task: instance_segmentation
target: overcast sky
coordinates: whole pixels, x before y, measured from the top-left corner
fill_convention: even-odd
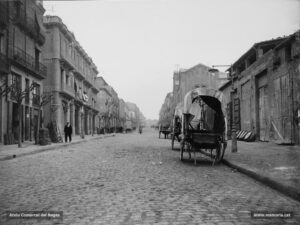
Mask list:
[[[98,67],[99,73],[116,91],[121,99],[136,103],[147,119],[158,119],[158,113],[167,93],[172,91],[172,78],[174,70],[178,68],[189,68],[199,63],[209,66],[216,64],[230,64],[234,62],[251,47],[254,43],[294,33],[300,28],[300,0],[294,0],[102,0],[86,1],[44,1],[45,15],[56,15],[60,17]]]

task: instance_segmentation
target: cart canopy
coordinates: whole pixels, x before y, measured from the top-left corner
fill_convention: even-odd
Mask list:
[[[191,108],[193,102],[196,98],[200,96],[203,101],[210,107],[214,109],[214,110],[218,112],[222,111],[224,116],[226,116],[226,103],[224,95],[219,91],[214,89],[204,88],[197,88],[188,92],[185,96],[184,100],[183,113],[188,114]]]
[[[221,133],[225,132],[225,138],[227,134],[226,106],[226,102],[225,97],[221,92],[217,90],[204,87],[200,87],[190,91],[185,95],[183,109],[183,114],[188,115],[194,114],[195,106],[194,101],[200,97],[203,102],[207,105],[205,108],[205,121],[207,125],[207,128],[209,131]]]

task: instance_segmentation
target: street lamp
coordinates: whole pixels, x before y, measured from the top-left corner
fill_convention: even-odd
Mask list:
[[[234,109],[234,97],[233,95],[234,91],[234,87],[233,74],[232,65],[213,65],[211,70],[210,68],[209,71],[211,73],[216,73],[220,71],[214,67],[230,67],[229,74],[229,76],[231,80],[231,100],[232,108],[231,112],[232,120],[231,134],[232,138],[232,147],[231,152],[237,152],[237,145],[236,128],[235,124]]]

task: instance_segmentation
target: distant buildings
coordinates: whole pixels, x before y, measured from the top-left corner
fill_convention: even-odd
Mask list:
[[[62,135],[65,122],[70,122],[73,127],[73,135],[92,135],[97,133],[118,132],[125,131],[126,125],[130,124],[130,130],[143,123],[144,118],[138,107],[132,103],[127,103],[118,97],[117,93],[111,86],[107,84],[103,77],[98,77],[98,69],[92,60],[78,42],[73,34],[58,16],[44,16],[43,1],[21,0],[13,1],[0,1],[0,93],[9,93],[5,95],[0,95],[0,144],[14,144],[19,136],[19,128],[21,128],[21,135],[22,141],[35,141],[37,128],[39,109],[41,109],[41,115],[40,126],[54,125]],[[20,109],[15,98],[16,93],[10,90],[13,83],[23,93]],[[42,96],[51,96],[51,101],[41,108],[41,100]],[[29,91],[29,87],[34,83],[35,87]]]
[[[142,125],[143,127],[145,124],[145,118],[144,116],[138,107],[135,103],[127,102],[126,103],[128,112],[127,119],[128,120],[132,121],[131,122],[132,129],[134,130],[140,126]]]
[[[182,69],[173,73],[173,92],[168,93],[162,106],[160,110],[159,117],[159,123],[165,126],[169,126],[171,123],[176,105],[183,101],[186,94],[197,86],[200,87],[214,88],[215,89],[219,87],[220,83],[219,76],[224,75],[221,73],[214,75],[208,71],[211,68],[200,63],[196,65],[189,69]]]
[[[103,77],[97,77],[96,84],[99,90],[98,96],[99,108],[99,128],[101,129],[101,133],[110,132],[122,132],[126,130],[133,130],[143,122],[144,116],[140,111],[136,104],[124,101],[123,99],[119,99],[117,94],[113,88],[107,84]]]
[[[168,127],[172,125],[171,124],[173,118],[174,112],[173,112],[175,108],[174,105],[174,97],[172,92],[171,92],[166,95],[166,96],[163,104],[160,110],[159,115],[159,119],[158,123],[162,126],[164,127]]]
[[[92,134],[96,132],[95,120],[98,110],[96,106],[98,89],[95,85],[95,80],[98,73],[97,68],[91,59],[76,40],[74,34],[68,30],[66,26],[58,16],[46,16],[44,19],[44,24],[47,30],[47,36],[45,46],[43,53],[43,59],[48,69],[48,76],[44,83],[46,93],[53,95],[53,100],[50,104],[46,106],[45,115],[45,122],[56,122],[61,132],[67,121],[72,125],[75,134]]]
[[[209,67],[199,64],[187,70],[180,70],[174,73],[173,80],[173,94],[169,93],[166,97],[165,101],[160,110],[160,118],[159,123],[164,124],[170,124],[170,119],[174,113],[175,106],[182,101],[186,93],[197,85],[216,88],[223,92],[227,100],[226,106],[227,110],[228,133],[231,137],[231,129],[234,121],[237,130],[248,131],[252,131],[256,136],[256,140],[261,141],[272,141],[287,144],[300,144],[300,30],[293,34],[288,36],[261,42],[255,44],[235,62],[231,65],[233,66],[227,70],[232,72],[233,87],[231,81],[224,82],[224,80],[219,82],[219,78],[224,77],[224,74],[219,73],[216,77],[209,73]],[[234,104],[231,103],[231,97],[233,94]]]

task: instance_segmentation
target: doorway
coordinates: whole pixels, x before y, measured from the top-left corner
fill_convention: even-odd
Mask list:
[[[268,125],[267,112],[267,85],[263,85],[265,86],[259,87],[258,92],[258,108],[259,114],[258,112],[259,122],[259,140],[262,141],[268,141],[267,132]]]

